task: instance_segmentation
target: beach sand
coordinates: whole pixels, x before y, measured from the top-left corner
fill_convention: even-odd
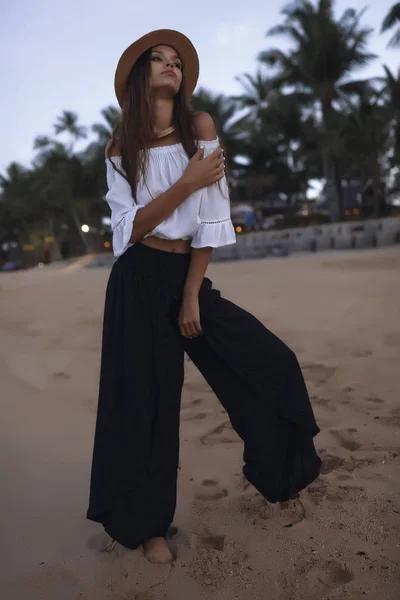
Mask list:
[[[323,462],[322,476],[301,494],[305,513],[303,521],[290,528],[283,528],[241,474],[242,443],[230,427],[227,415],[192,363],[187,359],[181,418],[181,456],[178,504],[175,521],[179,531],[173,542],[179,553],[174,566],[153,566],[144,559],[140,550],[129,551],[118,544],[112,552],[103,551],[108,539],[99,525],[85,520],[97,399],[102,317],[108,269],[58,265],[20,273],[0,274],[1,488],[0,502],[1,594],[2,600],[235,600],[323,600],[400,599],[400,247],[378,250],[302,255],[287,258],[211,265],[208,274],[224,295],[251,312],[295,350],[302,366],[321,432],[315,441]]]

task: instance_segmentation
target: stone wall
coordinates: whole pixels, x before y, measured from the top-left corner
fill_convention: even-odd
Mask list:
[[[400,243],[400,216],[366,221],[352,221],[299,228],[293,228],[281,230],[277,230],[238,235],[236,245],[214,249],[213,256],[213,261],[235,260],[273,256],[284,256],[296,252],[314,252],[332,249],[350,249],[380,247]]]

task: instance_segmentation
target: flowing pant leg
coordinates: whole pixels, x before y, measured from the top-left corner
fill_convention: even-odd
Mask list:
[[[136,548],[149,537],[164,536],[173,518],[176,504],[177,473],[179,453],[179,418],[183,372],[183,342],[176,330],[170,312],[176,310],[176,295],[181,289],[185,274],[184,265],[176,272],[174,265],[170,275],[166,264],[162,264],[163,255],[134,246],[115,263],[107,288],[104,318],[99,397],[93,455],[88,518],[102,524],[111,537],[129,548]]]
[[[284,501],[294,496],[316,478],[319,474],[321,462],[314,448],[313,438],[319,431],[313,413],[303,376],[294,352],[251,314],[222,297],[219,291],[214,289],[210,280],[205,279],[200,294],[200,310],[203,333],[201,337],[185,341],[185,350],[203,375],[228,413],[232,426],[244,442],[244,462],[243,471],[248,480],[271,502]]]

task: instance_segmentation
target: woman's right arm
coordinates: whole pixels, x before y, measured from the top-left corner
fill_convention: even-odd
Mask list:
[[[123,251],[128,243],[134,243],[142,239],[169,216],[183,201],[195,191],[218,181],[224,176],[224,161],[220,148],[202,160],[204,149],[199,149],[189,162],[188,166],[183,176],[172,187],[145,206],[138,207],[133,204],[131,189],[128,182],[123,180],[122,176],[117,177],[118,181],[111,186],[106,197],[113,211],[114,206],[118,208],[115,215],[116,219],[112,220],[112,227],[115,234],[115,227],[122,225],[120,239],[116,245]],[[106,152],[107,157],[112,159],[114,152],[109,152],[108,146]],[[118,254],[123,253],[118,250]]]

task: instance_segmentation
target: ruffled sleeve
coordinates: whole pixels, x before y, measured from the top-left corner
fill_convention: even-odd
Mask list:
[[[200,225],[193,238],[191,244],[193,248],[211,247],[215,248],[236,243],[236,237],[234,228],[231,219],[230,208],[229,191],[226,176],[217,183],[203,189],[201,199],[199,216],[201,221]],[[200,141],[199,144],[205,147],[204,157],[208,155],[218,148],[219,144],[219,139],[212,141]]]
[[[129,242],[132,232],[133,223],[137,212],[142,206],[135,204],[133,199],[129,182],[119,173],[114,169],[109,159],[106,159],[107,179],[108,191],[105,197],[111,209],[111,228],[113,232],[113,254],[117,257],[123,254],[130,244]],[[112,157],[112,160],[116,167],[123,172],[120,157]]]

